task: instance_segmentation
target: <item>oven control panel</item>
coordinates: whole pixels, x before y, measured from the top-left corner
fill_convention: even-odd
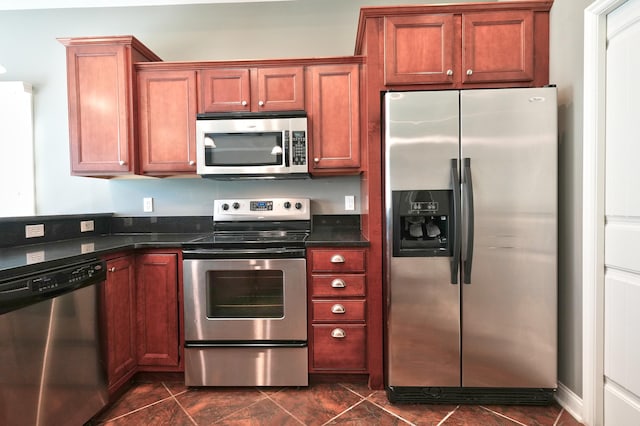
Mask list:
[[[268,220],[310,220],[310,199],[306,198],[255,198],[251,199],[228,199],[214,200],[214,222],[221,221],[245,221]]]

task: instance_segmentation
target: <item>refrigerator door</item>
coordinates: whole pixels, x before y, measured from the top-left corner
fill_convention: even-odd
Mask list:
[[[462,385],[469,387],[557,388],[556,363],[557,205],[557,108],[555,87],[538,89],[507,89],[463,91],[460,98],[461,112],[461,155],[463,163],[468,161],[473,193],[463,177],[463,210],[470,206],[465,200],[473,200],[473,211],[463,213],[462,259],[467,271],[462,291]],[[465,244],[469,239],[473,240],[473,245]]]
[[[385,209],[386,213],[385,258],[385,278],[387,285],[387,386],[460,386],[460,328],[459,284],[451,284],[451,257],[393,257],[392,204],[392,191],[407,190],[452,190],[452,159],[458,159],[459,151],[459,91],[442,91],[438,92],[395,92],[385,94]]]

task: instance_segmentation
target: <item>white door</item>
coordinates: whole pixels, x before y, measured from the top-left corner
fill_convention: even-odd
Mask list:
[[[629,0],[607,16],[606,87],[605,173],[604,300],[604,424],[613,426],[640,425],[640,71],[640,0]]]

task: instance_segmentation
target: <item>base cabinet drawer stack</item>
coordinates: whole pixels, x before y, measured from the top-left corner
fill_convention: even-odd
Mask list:
[[[310,372],[349,373],[361,373],[367,371],[366,284],[366,249],[314,248],[308,250],[309,269],[310,319],[310,338],[311,342],[310,359]]]

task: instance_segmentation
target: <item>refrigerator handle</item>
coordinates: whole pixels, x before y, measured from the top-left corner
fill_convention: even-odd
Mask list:
[[[460,262],[460,249],[461,243],[460,220],[461,220],[460,211],[461,196],[460,191],[460,183],[458,167],[458,159],[451,159],[451,177],[453,189],[453,227],[454,231],[453,250],[453,256],[451,259],[451,284],[458,284],[458,274]]]
[[[464,178],[465,198],[467,215],[466,252],[463,262],[463,282],[466,284],[471,284],[471,275],[473,255],[474,235],[474,214],[473,191],[472,177],[471,174],[470,158],[464,158],[463,162]]]

